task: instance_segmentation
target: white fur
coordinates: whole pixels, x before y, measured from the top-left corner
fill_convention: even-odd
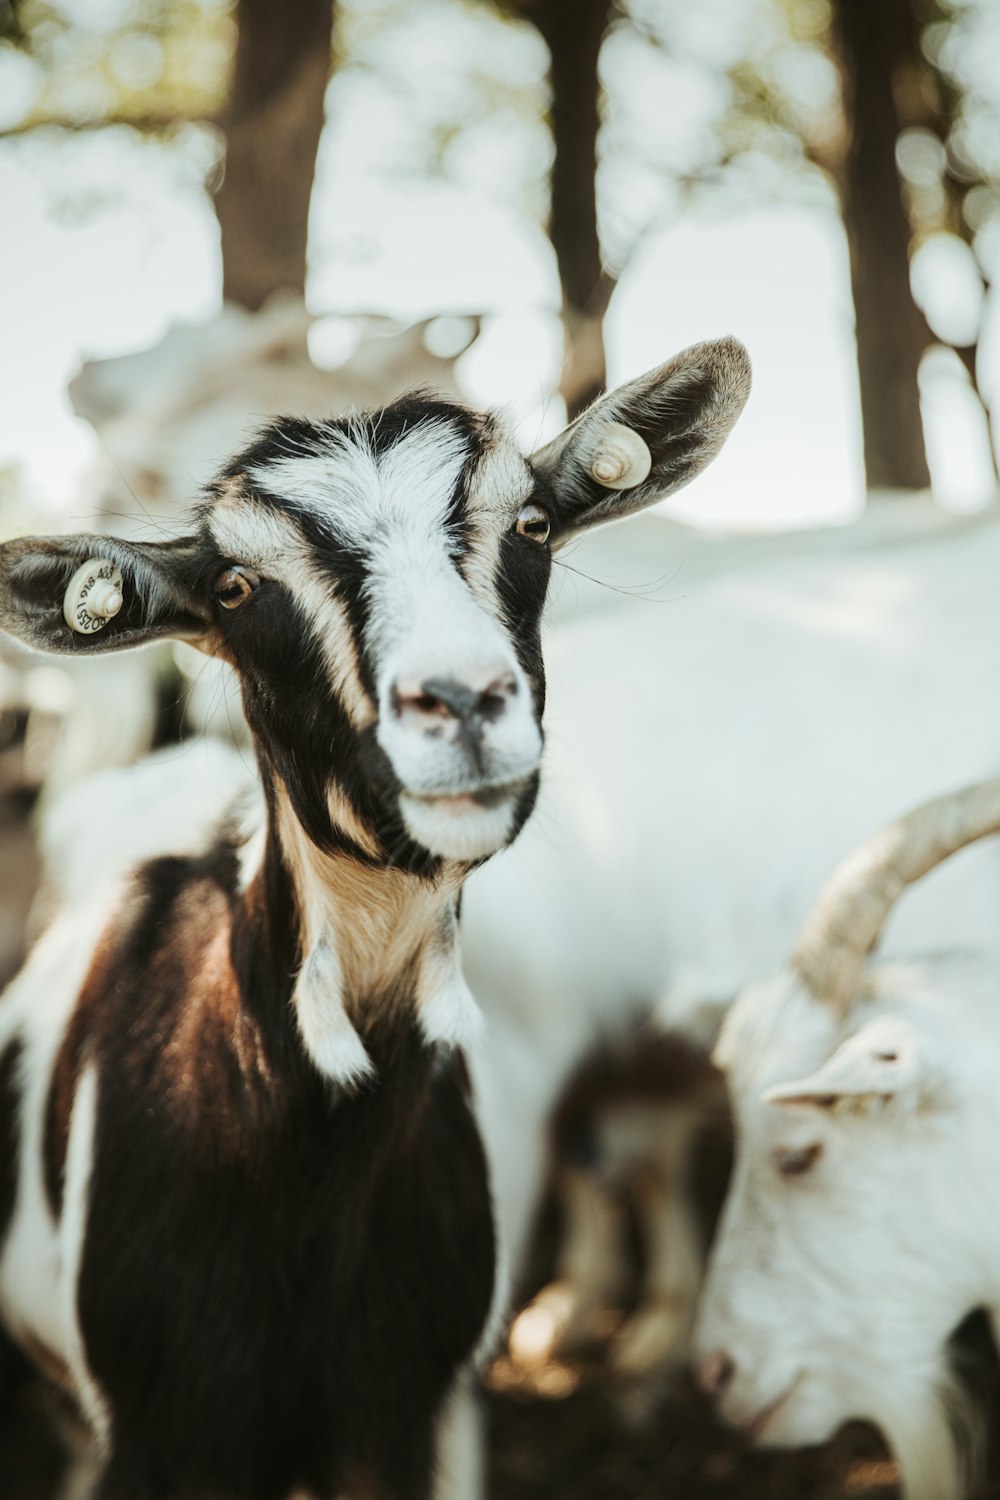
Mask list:
[[[513,799],[492,808],[469,805],[468,799],[462,798],[459,808],[452,805],[454,799],[444,796],[430,798],[413,796],[403,793],[400,797],[400,809],[409,832],[419,844],[445,857],[463,862],[472,862],[490,855],[505,844],[510,835],[514,814]]]
[[[439,1455],[433,1490],[433,1500],[482,1500],[485,1495],[484,1463],[486,1448],[482,1414],[475,1385],[466,1372],[457,1382],[439,1425],[438,1438]]]
[[[732,552],[733,573],[686,584],[682,571],[669,605],[632,604],[578,622],[549,643],[546,772],[537,811],[514,847],[470,878],[463,897],[463,953],[468,980],[490,1023],[495,1077],[477,1078],[498,1197],[516,1258],[524,1241],[543,1169],[546,1120],[565,1079],[594,1039],[661,999],[665,1023],[680,1015],[679,994],[718,1001],[783,963],[815,893],[836,861],[876,827],[935,793],[988,776],[1000,769],[1000,695],[986,687],[1000,680],[1000,516],[939,523],[910,537],[897,509],[892,528],[877,507],[856,536],[826,539],[745,565]],[[885,951],[901,955],[951,945],[1000,951],[1000,847],[967,850],[927,879],[893,914]]]
[[[478,598],[449,558],[442,511],[459,477],[435,450],[440,441],[436,432],[418,429],[390,450],[380,467],[384,494],[391,497],[385,530],[369,551],[371,616],[367,638],[378,663],[380,711],[378,737],[407,792],[419,796],[457,793],[469,788],[470,775],[464,747],[445,738],[416,733],[392,709],[392,694],[396,683],[447,677],[479,690],[505,675],[513,680],[516,691],[497,721],[484,725],[482,738],[483,782],[490,785],[516,781],[536,770],[542,747],[529,688],[499,614],[494,586],[484,602],[482,576]],[[403,801],[404,817],[417,841],[447,856],[474,860],[497,850],[509,834],[511,818],[471,813],[467,834],[447,809],[417,805],[412,796]],[[517,505],[500,518],[480,506],[472,512],[480,533],[489,532],[496,546],[501,529],[513,524]],[[437,503],[436,532],[429,531],[426,519]]]
[[[60,1299],[63,1323],[68,1335],[66,1358],[80,1403],[101,1451],[108,1451],[111,1433],[109,1414],[102,1394],[88,1366],[78,1315],[78,1288],[87,1224],[99,1083],[96,1067],[90,1064],[81,1072],[73,1103],[65,1165],[65,1186],[59,1240],[61,1262]]]
[[[53,798],[40,825],[40,839],[47,884],[59,903],[88,902],[106,883],[117,880],[141,862],[160,855],[186,855],[202,851],[218,831],[229,826],[246,837],[261,823],[262,805],[259,783],[252,760],[216,740],[203,739],[163,748],[133,767],[108,769],[94,774]]]
[[[514,808],[457,809],[423,800],[519,781],[537,769],[542,746],[528,684],[500,618],[493,573],[503,532],[512,526],[530,483],[529,471],[511,444],[502,441],[487,453],[470,497],[469,527],[475,532],[475,555],[466,578],[457,571],[449,553],[447,508],[469,454],[459,430],[437,421],[418,424],[385,452],[377,455],[360,428],[328,435],[322,453],[311,449],[253,469],[250,478],[312,516],[366,557],[369,616],[365,645],[376,663],[378,738],[407,794],[400,803],[409,831],[419,843],[446,858],[477,860],[497,850],[509,835]],[[293,521],[233,493],[216,505],[210,525],[221,549],[284,583],[302,603],[326,658],[330,677],[359,724],[371,723],[376,711],[361,687],[354,644],[343,608],[317,573]],[[479,690],[504,677],[515,685],[502,715],[482,727],[480,771],[470,770],[466,749],[453,738],[425,732],[394,711],[394,695],[399,682],[421,683],[432,678],[453,679]]]
[[[6,994],[0,1016],[0,1047],[17,1035],[23,1044],[22,1076],[25,1090],[22,1115],[18,1188],[14,1216],[0,1256],[0,1302],[12,1326],[27,1333],[69,1365],[74,1332],[68,1316],[76,1286],[69,1281],[61,1230],[51,1215],[43,1179],[45,1108],[55,1058],[80,987],[109,914],[109,893],[106,888],[99,897],[77,906],[50,929]]]
[[[416,537],[443,533],[446,510],[468,455],[467,443],[456,425],[425,419],[403,434],[397,442],[378,454],[361,425],[353,425],[346,431],[325,431],[321,447],[300,448],[288,440],[288,458],[251,467],[249,477],[293,506],[311,514],[337,538],[372,555],[384,544],[386,531],[401,527]]]
[[[362,1042],[344,1009],[342,975],[331,937],[324,932],[309,951],[298,976],[292,996],[299,1027],[306,1049],[317,1068],[334,1082],[347,1087],[354,1087],[373,1073],[372,1065]]]
[[[784,1392],[792,1392],[759,1435],[766,1442],[787,1445],[824,1441],[846,1420],[861,1417],[881,1425],[902,1467],[908,1500],[952,1500],[965,1491],[947,1409],[953,1402],[945,1343],[952,1330],[974,1306],[1000,1306],[1000,1191],[996,1187],[995,1148],[1000,1132],[1000,967],[992,960],[953,958],[870,968],[861,1003],[844,1022],[786,975],[748,988],[728,1016],[717,1053],[726,1070],[737,1122],[738,1158],[705,1290],[695,1349],[702,1360],[724,1351],[737,1370],[721,1399],[722,1414],[746,1424]],[[821,1146],[816,1164],[803,1175],[785,1176],[778,1169],[784,1153]],[[793,1102],[779,1101],[785,1082]]]
[[[461,968],[455,922],[453,917],[449,925],[449,944],[439,952],[432,947],[425,949],[420,989],[426,998],[420,1008],[419,1019],[422,1032],[428,1043],[465,1048],[477,1042],[484,1034],[485,1022],[466,982]]]

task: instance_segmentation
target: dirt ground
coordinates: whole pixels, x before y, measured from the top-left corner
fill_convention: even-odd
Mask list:
[[[772,1454],[749,1451],[737,1436],[714,1424],[704,1402],[687,1386],[658,1401],[641,1423],[631,1418],[606,1382],[597,1378],[573,1394],[559,1398],[508,1394],[487,1396],[490,1443],[489,1500],[859,1500],[896,1500],[895,1473],[874,1433],[860,1426],[846,1431],[829,1447],[809,1452]],[[53,1433],[48,1396],[29,1382],[0,1399],[0,1495],[5,1500],[57,1500],[63,1464]],[[1000,1482],[977,1491],[977,1500],[1000,1500]]]
[[[502,1359],[492,1368],[484,1394],[489,1424],[489,1500],[784,1500],[846,1500],[851,1497],[885,1500],[897,1495],[895,1472],[875,1434],[859,1425],[822,1450],[788,1454],[759,1453],[713,1420],[708,1406],[684,1377],[667,1389],[615,1387],[597,1356],[584,1367],[554,1367],[523,1381]],[[0,1345],[0,1500],[56,1500],[63,1460],[54,1432],[52,1396]],[[10,976],[16,963],[37,873],[29,825],[30,797],[9,782],[0,792],[0,983]],[[1000,1375],[981,1328],[970,1335],[971,1360],[982,1395],[997,1416]],[[543,1237],[536,1258],[535,1286],[540,1285],[549,1253]],[[1000,1500],[1000,1483],[996,1477],[976,1500]],[[54,1426],[70,1432],[64,1413]]]
[[[841,1500],[849,1496],[883,1500],[896,1496],[895,1473],[875,1435],[858,1427],[822,1451],[772,1455],[750,1452],[736,1435],[720,1429],[695,1391],[685,1388],[659,1403],[639,1426],[630,1421],[607,1384],[598,1383],[561,1400],[504,1398],[491,1400],[491,1500],[674,1500]]]

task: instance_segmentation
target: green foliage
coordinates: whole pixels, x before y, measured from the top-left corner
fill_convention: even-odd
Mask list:
[[[163,129],[172,122],[216,117],[225,99],[234,40],[233,0],[15,0],[0,0],[0,94],[6,101],[0,112],[0,124],[9,134],[52,123],[79,129],[123,122],[145,129]]]

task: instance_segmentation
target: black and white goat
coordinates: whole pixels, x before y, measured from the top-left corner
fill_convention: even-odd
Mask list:
[[[234,825],[193,853],[172,845],[109,888],[115,860],[94,840],[91,897],[68,903],[0,1005],[0,1308],[13,1338],[74,1391],[101,1447],[100,1500],[285,1500],[418,1500],[431,1492],[438,1427],[457,1377],[483,1336],[497,1289],[490,1186],[461,1050],[478,1016],[461,974],[455,917],[466,871],[512,840],[531,811],[538,785],[544,681],[538,631],[554,547],[588,525],[642,508],[693,476],[716,453],[746,400],[749,366],[735,342],[701,345],[602,401],[528,462],[493,419],[440,400],[405,399],[371,416],[327,422],[279,421],[225,469],[200,507],[193,533],[175,541],[141,545],[95,536],[16,541],[0,548],[0,626],[32,647],[81,655],[178,637],[235,666],[256,745],[267,819],[248,842]]]

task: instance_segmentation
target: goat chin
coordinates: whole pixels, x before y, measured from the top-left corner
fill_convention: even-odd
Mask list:
[[[880,1409],[873,1417],[885,1435],[899,1468],[904,1500],[965,1500],[980,1474],[985,1446],[985,1434],[982,1417],[956,1378],[946,1373],[917,1386],[910,1384],[880,1392]]]

